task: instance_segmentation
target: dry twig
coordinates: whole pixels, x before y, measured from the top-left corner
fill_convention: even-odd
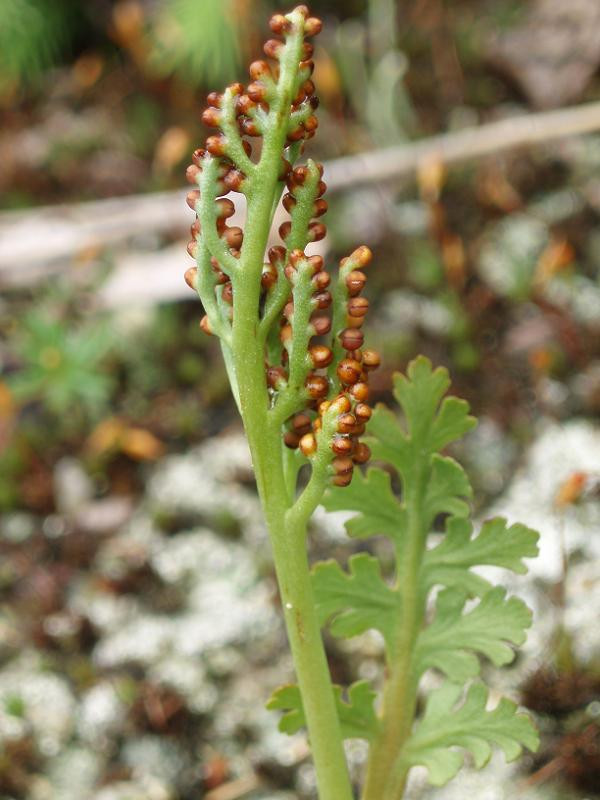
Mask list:
[[[117,244],[151,230],[158,234],[182,234],[190,222],[184,206],[184,192],[179,190],[148,195],[138,195],[84,203],[43,207],[25,211],[7,212],[0,215],[0,285],[9,286],[28,285],[48,274],[49,265],[55,264],[55,271],[64,271],[65,261],[80,253]],[[337,191],[360,185],[403,179],[414,175],[421,165],[431,159],[438,159],[447,164],[455,164],[520,147],[530,147],[572,136],[578,136],[600,130],[600,101],[549,112],[524,114],[456,132],[442,134],[412,143],[337,159],[324,164],[329,190]],[[244,216],[243,202],[238,202],[238,215]]]

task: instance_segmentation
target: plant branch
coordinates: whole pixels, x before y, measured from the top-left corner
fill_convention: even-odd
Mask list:
[[[308,227],[313,215],[313,209],[320,179],[320,172],[314,161],[310,160],[307,163],[308,175],[303,185],[296,188],[296,203],[290,213],[290,231],[285,241],[286,247],[286,254],[281,264],[286,264],[291,252],[296,249],[304,250],[309,240]],[[280,265],[279,272],[279,278],[276,285],[268,298],[260,325],[260,336],[264,342],[272,326],[279,316],[290,294],[290,287]]]
[[[230,86],[224,91],[221,109],[222,114],[220,124],[226,138],[225,147],[225,151],[227,155],[244,174],[251,180],[256,168],[254,164],[245,152],[239,130],[235,110],[236,97]]]
[[[204,159],[204,165],[198,182],[200,187],[201,198],[196,204],[196,211],[200,221],[203,240],[211,254],[219,263],[224,271],[232,279],[239,270],[238,260],[231,253],[226,243],[219,235],[217,229],[217,214],[215,202],[217,195],[215,186],[218,176],[219,164],[216,158],[209,157]]]
[[[290,391],[285,391],[285,394],[279,398],[277,404],[270,409],[270,414],[274,425],[281,426],[291,415],[300,410],[306,405],[307,399],[306,394],[300,391]]]
[[[223,344],[229,347],[231,343],[231,327],[229,323],[224,317],[218,303],[215,293],[215,274],[211,267],[210,260],[210,254],[204,243],[202,235],[196,239],[198,247],[196,258],[197,267],[196,278],[196,289],[210,322],[212,332],[221,338]]]
[[[290,295],[290,287],[284,274],[283,268],[280,264],[278,267],[278,279],[275,285],[267,297],[263,316],[260,322],[259,335],[261,341],[265,342],[273,326],[280,316],[282,310]]]
[[[322,422],[322,428],[317,437],[317,450],[311,458],[311,473],[308,483],[287,514],[286,521],[290,526],[303,525],[305,529],[309,519],[321,501],[332,472],[331,465],[331,440],[337,429],[337,420],[339,411],[334,401],[323,415]]]

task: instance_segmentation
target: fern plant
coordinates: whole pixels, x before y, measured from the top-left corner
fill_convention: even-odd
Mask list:
[[[442,451],[474,425],[465,402],[446,395],[448,374],[420,357],[395,382],[395,394],[406,419],[403,426],[390,411],[369,407],[369,373],[380,364],[377,352],[363,348],[362,326],[369,304],[362,294],[372,253],[364,245],[342,260],[333,282],[320,256],[306,253],[309,244],[325,237],[322,167],[310,159],[300,167],[296,162],[317,127],[311,44],[304,39],[318,33],[322,24],[300,5],[287,15],[276,14],[269,25],[277,37],[265,43],[266,60],[250,64],[250,85],[232,84],[222,94],[212,93],[202,119],[217,130],[195,154],[186,175],[194,187],[187,198],[196,215],[188,250],[197,263],[186,272],[186,282],[197,291],[206,312],[200,327],[219,338],[232,388],[248,437],[258,489],[270,535],[285,620],[299,685],[276,690],[269,707],[283,710],[281,729],[291,733],[307,725],[321,800],[350,800],[353,796],[344,754],[343,738],[362,737],[370,743],[363,800],[400,800],[413,765],[426,765],[431,783],[441,786],[459,770],[466,749],[479,767],[487,761],[494,743],[511,759],[538,742],[530,720],[507,699],[488,710],[488,690],[477,679],[482,655],[499,666],[510,661],[531,620],[526,606],[473,571],[477,565],[490,564],[524,572],[523,558],[535,555],[537,534],[524,527],[492,519],[475,536],[469,519],[470,483],[460,466]],[[351,557],[347,569],[331,561],[309,567],[306,549],[307,524],[321,501],[328,509],[355,512],[347,527],[353,537],[388,536],[395,547],[395,574],[385,576],[377,559],[366,552]],[[381,694],[363,680],[347,688],[332,685],[320,630],[327,623],[337,636],[353,636],[374,627],[386,643],[386,679]],[[429,693],[423,714],[418,718],[418,695],[423,675],[431,669],[444,675],[439,688]],[[278,229],[282,243],[265,253],[275,210],[281,199],[291,218]],[[244,193],[247,207],[245,230],[227,224],[235,209],[229,191]],[[397,473],[403,491],[394,493],[388,469],[356,469],[373,455]],[[370,438],[361,439],[369,422]],[[255,149],[248,139],[261,140]]]

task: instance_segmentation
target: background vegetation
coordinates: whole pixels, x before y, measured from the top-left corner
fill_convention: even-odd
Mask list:
[[[117,309],[101,297],[127,256],[147,257],[169,252],[190,220],[182,199],[180,224],[115,240],[102,237],[26,280],[31,264],[8,252],[0,266],[0,553],[0,796],[11,799],[164,798],[312,796],[301,748],[292,756],[271,741],[269,724],[241,712],[233,722],[214,697],[243,698],[249,690],[240,675],[249,663],[251,686],[271,688],[281,633],[262,594],[253,607],[240,586],[272,586],[267,553],[243,504],[252,502],[251,480],[233,435],[238,426],[217,349],[198,329],[199,303],[183,299],[137,305],[135,287]],[[569,547],[570,513],[597,539],[599,460],[593,455],[600,412],[600,240],[598,236],[600,135],[591,134],[450,165],[428,161],[408,180],[352,187],[329,198],[329,263],[363,240],[377,253],[369,282],[373,341],[385,358],[374,389],[379,400],[389,398],[390,376],[419,351],[450,368],[456,393],[467,398],[482,423],[458,454],[471,474],[481,514],[505,495],[513,476],[546,430],[556,437],[582,423],[581,450],[569,438],[544,511],[562,521],[570,568],[591,557],[584,547]],[[206,134],[199,120],[207,91],[241,76],[245,62],[259,53],[269,13],[280,7],[266,0],[97,0],[0,0],[0,237],[18,219],[28,222],[22,236],[44,252],[36,217],[39,206],[180,190],[190,153]],[[320,131],[310,154],[324,161],[539,110],[598,99],[600,51],[577,37],[593,26],[578,5],[558,61],[552,25],[542,26],[531,53],[514,47],[541,6],[550,17],[553,4],[499,0],[315,0],[310,9],[326,21],[316,57]],[[513,693],[539,713],[546,744],[538,760],[525,765],[520,791],[535,797],[590,797],[600,787],[600,652],[577,645],[586,630],[569,628],[568,572],[551,572],[537,578],[556,613],[539,640],[538,662],[514,675]],[[234,582],[251,615],[229,639],[217,640],[210,657],[197,658],[201,687],[188,678],[185,645],[161,642],[155,655],[133,650],[118,658],[115,636],[129,624],[191,617],[194,580],[177,561],[182,536],[199,527],[216,539],[193,539],[199,565],[203,546],[244,564],[253,540],[258,556]],[[214,508],[187,453],[194,447],[195,463],[214,467],[234,499],[232,508]],[[585,61],[587,73],[563,87],[565,58]],[[329,643],[333,670],[353,669],[351,659]],[[65,728],[39,720],[42,695]],[[175,681],[158,654],[161,646],[181,668]],[[598,594],[598,571],[589,572],[590,597]],[[216,793],[240,780],[240,794]],[[155,486],[175,486],[169,498]],[[180,274],[187,267],[182,245]]]

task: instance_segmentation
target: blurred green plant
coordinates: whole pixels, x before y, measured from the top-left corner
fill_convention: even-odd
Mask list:
[[[443,288],[445,284],[444,268],[438,251],[428,239],[419,237],[420,238],[409,239],[407,245],[408,277],[417,290],[424,293]]]
[[[150,62],[162,74],[176,73],[181,79],[193,85],[216,81],[228,82],[233,79],[239,66],[241,58],[235,0],[167,0],[158,6],[151,28],[152,48]]]
[[[114,382],[110,375],[101,371],[101,366],[113,343],[112,336],[103,322],[81,323],[75,328],[65,320],[50,313],[47,308],[31,311],[25,315],[16,334],[13,352],[20,364],[19,369],[7,377],[7,384],[17,403],[22,404],[33,402],[40,403],[53,416],[72,415],[76,408],[76,417],[96,418],[105,410],[114,387]]]
[[[407,272],[410,282],[421,295],[430,296],[446,313],[447,320],[443,334],[450,352],[451,362],[456,369],[463,371],[471,371],[480,364],[480,354],[473,339],[474,335],[473,324],[466,309],[460,292],[448,282],[439,250],[432,242],[424,238],[409,240],[407,247],[408,267]]]
[[[139,65],[161,75],[168,76],[174,74],[193,86],[232,79],[239,67],[241,52],[239,31],[245,5],[238,0],[164,0],[148,9],[135,1],[113,5],[113,12],[123,6],[118,17],[108,9],[94,9],[72,0],[0,0],[0,95],[12,99],[16,90],[30,86],[40,79],[49,68],[63,60],[72,41],[75,28],[82,24],[93,38],[107,43],[110,38],[132,52]]]
[[[346,95],[358,120],[369,132],[374,144],[381,146],[390,145],[409,139],[414,132],[416,123],[411,101],[404,85],[404,80],[408,66],[406,55],[400,50],[398,40],[398,13],[396,0],[369,0],[366,20],[349,19],[339,24],[335,39],[335,56],[340,72]]]
[[[169,388],[173,383],[171,369],[177,367],[179,350],[188,337],[178,308],[173,305],[162,305],[155,308],[135,327],[134,335],[125,335],[117,337],[115,354],[122,372],[126,398],[129,404],[133,401],[143,404],[143,414],[147,412],[147,404],[157,392]],[[200,332],[194,331],[198,344],[204,344]]]
[[[56,62],[69,39],[69,17],[66,4],[60,0],[1,0],[0,7],[0,95],[11,94],[15,90],[36,80],[51,66]]]
[[[498,295],[507,297],[514,301],[525,301],[530,297],[535,286],[536,271],[540,258],[550,242],[549,228],[544,222],[527,213],[514,213],[490,227],[482,245],[479,261],[479,271],[485,281]]]

